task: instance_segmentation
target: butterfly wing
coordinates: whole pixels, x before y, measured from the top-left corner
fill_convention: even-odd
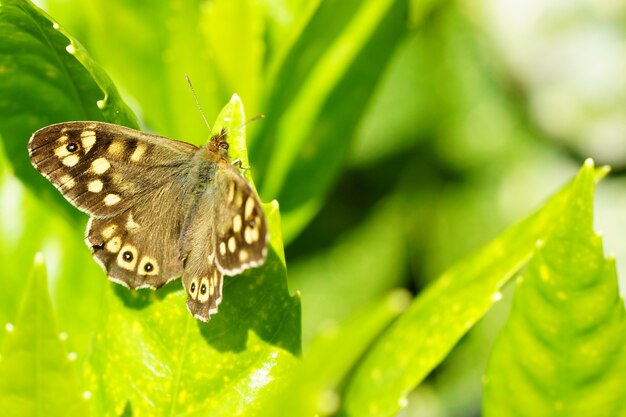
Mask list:
[[[217,193],[216,200],[224,203],[215,207],[216,215],[219,220],[216,224],[216,259],[217,267],[226,275],[236,275],[249,268],[259,266],[265,261],[269,236],[266,221],[259,198],[251,187],[237,171],[234,166],[227,164],[222,164],[216,175],[221,178],[218,182],[221,186]]]
[[[190,191],[186,181],[193,153],[197,150],[195,146],[116,125],[96,122],[71,122],[49,126],[34,133],[29,143],[29,154],[34,167],[51,181],[72,204],[91,215],[86,234],[86,242],[91,249],[95,260],[102,265],[110,279],[132,288],[148,287],[157,288],[182,274],[182,261],[179,256],[178,245],[185,204]]]
[[[32,164],[77,208],[89,214],[101,217],[119,214],[130,208],[139,195],[152,192],[166,184],[177,174],[177,170],[184,169],[196,147],[190,144],[172,140],[116,125],[97,122],[70,122],[52,125],[41,129],[34,133],[28,144],[29,153]]]
[[[266,259],[268,236],[266,220],[259,199],[251,187],[231,164],[221,162],[215,174],[215,187],[211,187],[211,192],[204,193],[198,202],[197,207],[190,211],[182,235],[182,256],[185,260],[183,276],[183,284],[188,296],[187,307],[195,317],[207,322],[212,314],[216,313],[222,297],[223,275],[235,275],[249,268],[261,265]]]
[[[152,193],[140,196],[132,207],[120,214],[105,218],[91,217],[86,234],[86,243],[91,248],[94,258],[103,268],[110,279],[131,288],[158,288],[182,274],[182,262],[178,245],[183,217],[180,202],[185,200],[185,189],[173,186],[174,182],[171,182]]]

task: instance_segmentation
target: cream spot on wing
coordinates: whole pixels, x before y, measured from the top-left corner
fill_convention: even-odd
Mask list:
[[[139,264],[138,270],[138,274],[143,275],[159,275],[159,266],[157,261],[153,258],[148,256],[144,256],[141,260]]]
[[[251,238],[253,242],[257,242],[259,238],[259,231],[258,227],[256,227],[251,230]]]
[[[107,251],[112,252],[110,253],[115,253],[119,252],[122,243],[121,238],[120,236],[115,236],[107,242],[105,247]]]
[[[60,184],[63,188],[68,189],[70,189],[74,187],[76,183],[75,182],[75,181],[71,176],[67,175],[63,175],[60,179]]]
[[[233,219],[233,229],[234,233],[239,233],[241,229],[242,225],[242,220],[240,215],[238,213]]]
[[[215,257],[215,253],[213,252],[207,256],[208,263],[212,265],[214,261]]]
[[[243,202],[243,198],[242,191],[238,189],[237,189],[235,194],[234,203],[237,208],[239,208],[242,206]]]
[[[228,197],[228,203],[232,203],[234,199],[235,193],[235,182],[233,181],[230,182]]]
[[[121,199],[119,195],[115,194],[107,194],[103,201],[105,205],[110,206],[117,204]]]
[[[251,215],[255,206],[255,202],[253,198],[252,197],[248,197],[246,201],[245,207],[244,218],[247,219],[248,219]]]
[[[211,284],[209,286],[209,292],[210,296],[213,296],[215,293],[215,285],[213,279],[211,279]]]
[[[79,156],[74,154],[64,157],[62,161],[62,162],[65,166],[72,167],[76,165],[79,161]]]
[[[132,161],[136,162],[140,160],[144,154],[147,148],[147,145],[143,143],[139,143],[130,158]]]
[[[81,142],[85,153],[89,152],[95,143],[96,141],[96,132],[91,130],[84,130],[81,134]]]
[[[92,171],[97,174],[102,174],[106,172],[110,167],[111,166],[109,162],[106,158],[102,157],[93,161],[91,167]]]
[[[64,144],[68,141],[68,137],[67,135],[64,135],[60,136],[57,140],[57,142],[59,142],[63,144]]]
[[[246,243],[251,244],[253,243],[251,231],[252,231],[252,229],[248,227],[245,229],[244,236],[244,241],[245,239]]]
[[[122,142],[118,140],[113,140],[115,141],[112,141],[107,150],[107,152],[111,155],[115,157],[120,157],[123,153],[125,148],[123,143]]]
[[[101,230],[101,236],[105,239],[109,239],[114,233],[117,229],[117,225],[113,224],[111,224]]]
[[[103,187],[103,182],[100,180],[93,180],[88,183],[88,191],[94,193],[98,193],[102,191]]]
[[[133,230],[137,229],[141,227],[138,223],[135,222],[133,218],[132,213],[130,213],[128,217],[128,219],[126,225],[127,230]]]
[[[241,249],[239,253],[239,258],[240,262],[244,262],[248,261],[249,257],[248,251],[245,249]]]
[[[117,264],[122,268],[130,271],[134,271],[137,260],[137,249],[133,246],[129,244],[125,244],[121,249],[117,257]]]
[[[56,148],[54,152],[57,157],[62,158],[63,158],[71,154],[72,153],[67,150],[67,145],[64,144]]]
[[[204,276],[200,282],[200,286],[198,294],[198,301],[202,302],[203,303],[207,301],[208,301],[210,292],[208,279]]]
[[[231,236],[228,241],[228,248],[230,252],[234,253],[236,249],[237,245],[236,246],[236,241],[234,236]]]
[[[226,253],[226,243],[221,241],[219,247],[221,255],[225,255]]]

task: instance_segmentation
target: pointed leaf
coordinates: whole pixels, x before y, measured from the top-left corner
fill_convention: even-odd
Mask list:
[[[614,259],[605,259],[600,237],[592,231],[592,221],[594,180],[592,166],[586,166],[578,176],[562,216],[556,218],[554,231],[545,242],[537,245],[537,251],[516,288],[510,315],[494,346],[485,378],[484,415],[501,417],[522,415],[543,416],[626,416],[626,381],[626,318],[623,302],[619,295]]]
[[[406,402],[406,396],[417,385],[441,362],[459,340],[489,309],[501,297],[499,290],[528,260],[533,253],[535,242],[548,236],[555,222],[562,214],[563,207],[572,192],[572,183],[555,195],[535,214],[507,230],[481,250],[452,267],[414,301],[410,308],[397,320],[368,353],[348,386],[344,406],[348,415],[369,416],[393,416]],[[602,177],[606,170],[599,170],[596,176]],[[582,170],[591,170],[593,176],[593,169],[586,165]]]
[[[0,362],[0,408],[5,416],[17,417],[84,416],[87,410],[86,401],[89,397],[89,393],[81,394],[77,386],[76,374],[71,360],[76,358],[67,354],[57,331],[47,286],[47,279],[42,256],[38,254],[33,271],[28,281],[15,324],[7,323],[5,327],[6,334]]]

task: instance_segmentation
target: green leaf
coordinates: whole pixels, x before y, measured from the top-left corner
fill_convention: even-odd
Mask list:
[[[318,210],[326,192],[337,175],[350,147],[356,127],[396,45],[405,34],[407,5],[405,0],[351,0],[322,2],[276,72],[270,75],[267,104],[263,111],[268,116],[261,127],[262,133],[251,144],[253,166],[258,167],[261,196],[268,198],[277,198],[281,203],[285,225],[284,232],[287,240],[291,240]]]
[[[303,259],[290,262],[289,269],[290,286],[306,295],[306,302],[303,306],[303,337],[305,344],[322,327],[327,326],[329,322],[342,322],[359,309],[401,284],[404,271],[403,265],[406,257],[405,238],[406,207],[401,204],[398,197],[394,197],[378,204],[372,209],[373,215],[357,228],[339,237],[337,243]],[[323,280],[319,277],[323,270]]]
[[[143,2],[118,0],[104,2],[92,1],[85,3],[72,1],[69,8],[65,1],[53,0],[47,3],[60,19],[70,23],[73,29],[84,35],[84,43],[112,77],[120,88],[134,98],[141,108],[143,120],[148,128],[162,135],[198,144],[206,141],[207,131],[183,76],[188,73],[208,118],[213,118],[233,93],[239,94],[254,114],[260,112],[259,103],[263,77],[265,14],[263,2],[248,0],[233,2],[229,0],[201,1],[162,1],[146,7]],[[132,36],[125,30],[111,30],[112,26],[117,27],[132,28]]]
[[[264,265],[232,278],[224,278],[224,300],[220,305],[219,312],[208,324],[193,319],[185,307],[186,296],[178,280],[155,292],[148,290],[133,292],[113,284],[107,292],[107,302],[100,330],[96,336],[87,374],[90,390],[94,392],[94,414],[118,415],[128,409],[135,415],[152,415],[156,409],[165,414],[231,416],[242,412],[271,392],[274,383],[290,370],[300,352],[300,298],[289,296],[277,204],[273,202],[265,206],[271,240],[268,258]],[[241,101],[235,96],[224,109],[215,125],[215,133],[224,128],[230,132],[233,156],[246,160],[244,129],[236,130],[244,115]]]
[[[99,413],[104,414],[121,413],[128,402],[135,415],[149,415],[156,409],[164,413],[194,415],[198,413],[226,416],[235,415],[263,397],[274,381],[290,370],[299,351],[299,300],[290,297],[287,290],[284,265],[272,249],[265,265],[233,278],[226,278],[224,286],[224,300],[220,307],[220,312],[205,324],[192,318],[185,307],[185,295],[177,281],[157,292],[141,291],[135,294],[118,286],[110,295],[105,318],[95,340],[88,376]]]
[[[536,241],[548,236],[556,220],[560,218],[573,188],[571,183],[555,195],[535,214],[508,229],[484,248],[460,262],[447,271],[418,297],[407,311],[397,320],[368,353],[354,375],[347,388],[344,409],[348,415],[363,416],[394,416],[405,402],[407,394],[425,378],[446,356],[463,335],[479,320],[500,297],[500,288],[526,263],[533,253]],[[594,172],[592,166],[586,163],[582,170]],[[607,170],[598,170],[597,177],[603,176]]]
[[[554,220],[556,224],[552,234],[537,245],[536,252],[517,285],[509,318],[493,349],[485,378],[483,408],[485,416],[516,416],[520,415],[545,416],[626,416],[626,381],[626,321],[623,300],[619,297],[614,258],[605,259],[601,239],[592,231],[594,181],[592,167],[586,166],[579,174],[561,216]]]
[[[315,338],[306,352],[305,359],[278,386],[262,405],[261,411],[248,415],[277,416],[295,416],[332,415],[338,410],[340,402],[340,385],[371,343],[390,322],[407,307],[410,301],[410,294],[404,290],[396,290],[386,296],[367,304],[340,325],[330,325]]]
[[[15,322],[18,307],[27,285],[25,278],[30,272],[33,254],[40,250],[46,258],[52,301],[58,321],[60,330],[69,336],[65,344],[67,349],[76,352],[78,361],[84,357],[99,317],[103,291],[107,282],[101,268],[94,262],[90,252],[83,242],[87,216],[81,215],[72,207],[72,214],[77,218],[71,222],[61,211],[42,203],[41,199],[20,183],[6,167],[4,155],[0,152],[0,204],[0,265],[2,265],[2,276],[0,280],[0,323]],[[0,331],[0,344],[5,334]]]
[[[63,200],[55,189],[47,185],[45,179],[31,167],[26,150],[29,138],[35,130],[49,124],[71,120],[99,120],[136,127],[135,118],[121,99],[110,80],[86,53],[79,43],[63,30],[39,9],[26,0],[3,0],[0,4],[0,99],[0,137],[17,175],[29,185],[42,191],[45,196],[59,202]]]
[[[38,255],[24,293],[15,324],[7,323],[5,327],[6,334],[0,361],[0,408],[5,416],[17,417],[50,416],[84,416],[87,410],[86,401],[91,395],[87,392],[81,394],[77,386],[76,375],[72,362],[75,357],[66,353],[56,326],[47,286],[47,278],[42,256]]]

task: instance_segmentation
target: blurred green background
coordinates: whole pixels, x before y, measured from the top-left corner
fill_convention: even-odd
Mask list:
[[[247,125],[252,174],[264,202],[276,198],[281,205],[290,291],[301,291],[303,354],[311,340],[394,288],[403,287],[416,294],[453,263],[485,243],[505,227],[523,217],[574,174],[584,159],[592,156],[597,165],[610,164],[614,171],[597,190],[596,228],[603,233],[606,250],[616,255],[619,270],[626,270],[626,17],[626,2],[604,0],[365,1],[265,0],[227,1],[54,1],[36,2],[76,38],[111,77],[126,102],[139,117],[141,129],[199,144],[209,136],[183,77],[189,73],[209,122],[235,92],[242,98],[248,117],[264,113],[265,119]],[[23,185],[24,178],[36,175],[12,145],[5,142],[0,161],[0,263],[4,278],[0,283],[0,323],[13,321],[35,251],[42,250],[46,259],[53,302],[62,326],[77,337],[68,342],[82,356],[90,336],[84,330],[98,314],[98,305],[80,306],[84,299],[67,295],[99,291],[107,283],[97,266],[82,261],[89,256],[80,238],[86,219],[58,197]],[[401,416],[480,416],[481,379],[492,342],[508,310],[509,293],[457,346],[451,355],[410,396]],[[4,123],[11,119],[15,103],[2,103]],[[90,280],[72,279],[89,267]],[[77,319],[74,311],[92,311]]]

